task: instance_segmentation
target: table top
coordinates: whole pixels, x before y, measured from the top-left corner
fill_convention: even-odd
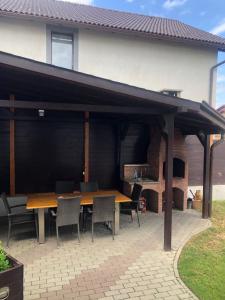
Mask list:
[[[26,208],[28,209],[49,208],[57,207],[57,198],[60,196],[68,197],[81,196],[81,205],[92,205],[93,203],[93,197],[96,196],[115,195],[116,197],[115,202],[118,203],[131,202],[131,199],[118,191],[114,190],[99,190],[101,191],[93,192],[86,192],[82,193],[78,192],[75,192],[71,194],[66,194],[58,195],[54,193],[46,193],[32,194],[28,194],[28,196]]]

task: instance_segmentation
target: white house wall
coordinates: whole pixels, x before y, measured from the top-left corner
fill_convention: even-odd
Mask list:
[[[46,25],[40,23],[29,21],[25,21],[9,18],[0,17],[0,51],[2,51],[32,59],[40,61],[46,62]]]
[[[159,41],[103,32],[97,32],[89,30],[79,30],[78,39],[78,71],[117,81],[124,83],[158,91],[165,89],[172,89],[181,90],[181,96],[185,98],[200,101],[208,99],[209,76],[210,67],[217,62],[217,51],[213,49],[193,47],[176,43],[166,42]],[[46,40],[46,25],[42,23],[30,21],[24,21],[20,19],[0,17],[0,51],[6,52],[40,61],[47,62]]]
[[[213,49],[192,47],[175,43],[149,40],[109,33],[102,33],[85,30],[81,30],[79,36],[79,71],[137,86],[157,91],[165,89],[172,89],[181,90],[181,96],[185,98],[200,101],[208,99],[209,77],[209,70],[217,61],[217,51]]]

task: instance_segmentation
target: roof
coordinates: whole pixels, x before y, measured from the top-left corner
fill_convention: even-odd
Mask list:
[[[15,108],[26,109],[41,109],[65,111],[75,111],[80,112],[87,111],[95,113],[129,114],[141,118],[146,117],[149,123],[154,117],[158,118],[164,114],[175,113],[175,125],[187,134],[196,134],[202,130],[208,133],[216,133],[225,132],[225,119],[215,110],[206,103],[200,103],[189,100],[171,96],[165,95],[161,93],[147,90],[140,88],[70,70],[39,62],[2,52],[0,52],[0,81],[1,85],[0,94],[0,108],[11,107],[8,100],[9,94],[15,94],[16,100],[13,104]]]
[[[223,106],[220,106],[217,110],[220,114],[224,114],[225,112],[225,105],[221,105]]]
[[[34,18],[44,20],[47,22],[52,22],[63,23],[69,25],[92,28],[98,30],[108,30],[110,31],[145,36],[149,38],[166,39],[183,42],[198,44],[216,48],[223,51],[225,50],[225,39],[183,23],[179,21],[165,18],[142,15],[100,8],[92,6],[71,3],[62,1],[50,0],[18,0],[14,1],[4,0],[0,0],[0,15],[16,16],[26,18]]]

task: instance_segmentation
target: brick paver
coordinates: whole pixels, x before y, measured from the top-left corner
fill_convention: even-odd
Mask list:
[[[95,242],[91,242],[90,231],[81,234],[81,243],[79,244],[74,235],[67,231],[61,234],[62,240],[61,245],[57,249],[55,236],[50,237],[44,245],[40,245],[32,238],[13,239],[8,252],[25,264],[24,300],[38,299],[47,300],[69,300],[75,299],[84,300],[105,299],[109,300],[130,299],[146,300],[157,299],[175,300],[188,299],[196,299],[177,277],[174,271],[174,259],[178,249],[186,239],[194,233],[196,228],[201,229],[208,227],[208,222],[201,219],[198,213],[191,211],[181,212],[173,211],[173,252],[163,252],[163,216],[151,213],[141,214],[141,228],[138,227],[136,222],[131,223],[129,216],[121,216],[122,221],[120,234],[113,241],[107,230],[101,224],[97,230]],[[4,239],[4,229],[0,234],[0,239]]]

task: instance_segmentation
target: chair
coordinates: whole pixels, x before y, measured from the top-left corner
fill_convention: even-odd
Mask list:
[[[139,207],[139,200],[141,196],[142,188],[142,186],[138,184],[135,183],[133,187],[132,193],[131,196],[131,200],[133,200],[129,203],[125,203],[121,205],[121,212],[129,212],[131,215],[132,222],[133,221],[132,210],[135,210],[137,215],[137,219],[139,227],[140,227],[140,223],[138,211]]]
[[[99,188],[98,187],[98,183],[96,182],[80,182],[80,191],[83,192],[97,192]],[[91,215],[92,213],[92,206],[90,205],[87,205],[83,206],[83,212],[82,216],[83,224],[83,231],[85,231],[86,227],[87,219],[88,215]]]
[[[55,193],[60,195],[61,194],[68,193],[72,193],[74,192],[74,188],[75,186],[74,181],[56,181],[55,189]]]
[[[92,243],[94,240],[94,224],[97,223],[102,223],[109,222],[111,223],[113,240],[114,240],[115,230],[115,197],[114,195],[110,195],[108,196],[97,196],[93,197],[93,203],[92,222]]]
[[[56,218],[56,226],[57,244],[59,247],[59,227],[61,227],[71,225],[77,225],[77,227],[78,239],[80,243],[80,229],[79,225],[80,207],[80,203],[81,197],[79,196],[77,197],[69,197],[71,198],[59,197],[57,200],[58,205],[57,209]]]
[[[55,192],[58,196],[59,195],[67,193],[72,193],[74,192],[74,188],[75,186],[74,181],[56,181],[55,186]],[[58,208],[50,208],[48,211],[48,230],[50,235],[50,230],[51,216],[56,217],[57,209]]]
[[[5,193],[4,192],[1,196],[2,200],[3,200],[3,204],[7,214],[8,220],[8,230],[7,243],[7,247],[9,247],[9,241],[11,236],[11,232],[12,226],[17,225],[19,225],[29,223],[33,223],[35,226],[36,234],[38,239],[38,230],[36,214],[35,214],[34,210],[26,210],[26,204],[22,204],[10,206],[9,202]],[[15,210],[19,208],[25,208],[21,211],[17,211]]]
[[[94,192],[98,191],[99,187],[98,189],[98,183],[96,182],[80,182],[80,191],[83,192]]]

